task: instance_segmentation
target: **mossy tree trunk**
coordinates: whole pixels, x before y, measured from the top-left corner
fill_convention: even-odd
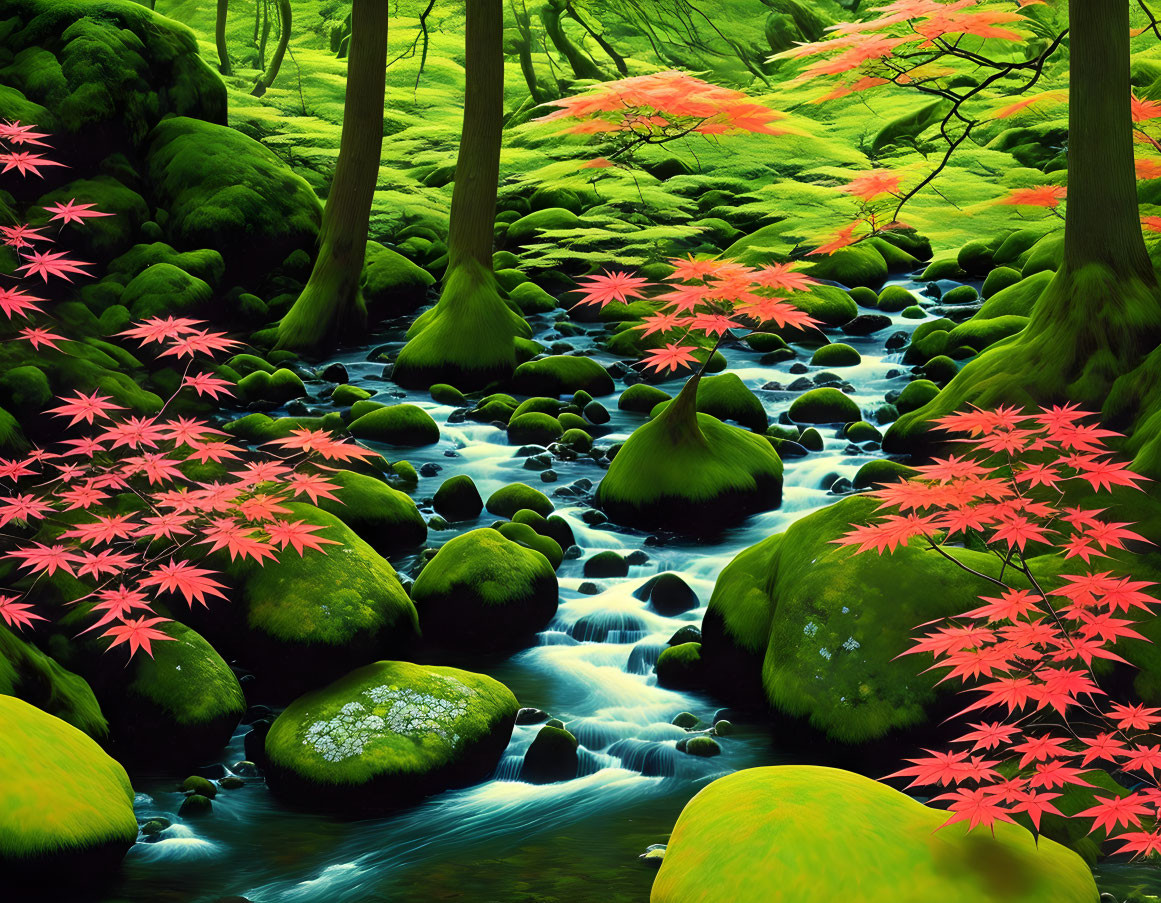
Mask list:
[[[370,212],[381,160],[388,25],[388,5],[382,0],[354,0],[352,14],[353,25],[339,156],[322,218],[318,256],[306,287],[278,327],[278,347],[300,350],[322,350],[348,335],[355,335],[365,326],[366,311],[359,287],[365,256]]]
[[[453,190],[448,241],[448,266],[439,303],[416,322],[395,364],[394,379],[402,384],[419,385],[448,380],[462,389],[475,388],[510,374],[515,365],[515,336],[530,334],[526,322],[509,309],[498,293],[492,266],[493,243],[503,125],[503,0],[471,0],[467,7],[466,36],[466,90],[462,133]]]
[[[1122,400],[1107,404],[1113,384],[1138,367],[1161,340],[1161,294],[1142,236],[1137,201],[1131,114],[1129,0],[1070,0],[1070,92],[1067,203],[1062,264],[1033,309],[1028,326],[1014,339],[986,351],[968,364],[931,403],[894,423],[883,446],[888,451],[930,449],[930,420],[972,404],[988,408],[1000,403],[1041,404],[1071,400],[1103,409],[1107,417],[1127,420],[1140,414]]]
[[[216,47],[219,59],[219,72],[224,75],[231,75],[232,73],[226,38],[226,29],[228,10],[228,0],[217,0],[216,8],[215,39]]]
[[[278,0],[278,15],[280,26],[279,40],[269,65],[251,92],[252,96],[262,96],[273,83],[277,77],[283,60],[288,48],[292,23],[292,13],[290,0]]]
[[[540,8],[540,17],[546,32],[556,49],[567,61],[576,79],[604,80],[606,76],[591,58],[582,51],[571,39],[565,31],[561,19],[565,9],[564,0],[549,0]]]

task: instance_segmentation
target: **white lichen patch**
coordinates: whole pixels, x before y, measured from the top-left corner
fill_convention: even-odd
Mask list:
[[[303,742],[326,760],[336,762],[361,754],[369,743],[389,733],[411,737],[435,736],[454,748],[462,738],[454,729],[456,722],[467,713],[469,701],[477,693],[456,679],[442,675],[429,675],[447,685],[440,696],[420,692],[412,688],[389,684],[368,688],[360,694],[367,699],[367,704],[357,701],[347,702],[333,718],[315,721],[307,728]]]

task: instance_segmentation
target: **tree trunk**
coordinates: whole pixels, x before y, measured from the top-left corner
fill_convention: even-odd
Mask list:
[[[280,36],[269,66],[258,81],[251,93],[252,96],[262,96],[273,83],[277,76],[288,46],[291,31],[292,15],[290,0],[278,0],[278,6],[280,25]]]
[[[622,76],[628,76],[628,68],[625,60],[607,40],[583,19],[579,11],[575,9],[570,0],[566,5],[566,10],[570,17],[580,25],[601,48],[614,64]]]
[[[605,76],[593,60],[575,45],[564,30],[561,20],[562,6],[555,0],[548,0],[540,10],[540,17],[545,30],[556,49],[564,56],[577,79],[605,80]]]
[[[515,365],[515,338],[530,335],[528,324],[500,298],[491,266],[503,125],[503,0],[468,0],[466,30],[466,90],[463,125],[452,198],[448,246],[448,265],[440,301],[414,323],[396,363],[392,378],[404,385],[427,385],[445,380],[463,389],[474,389],[510,375]]]
[[[270,29],[270,25],[269,8],[270,0],[260,0],[262,9],[262,28],[258,46],[258,64],[257,68],[264,70],[266,65],[266,52]]]
[[[527,13],[516,9],[514,2],[512,8],[517,30],[519,36],[515,42],[515,48],[523,75],[532,101],[537,105],[545,103],[556,98],[555,93],[551,94],[542,87],[537,76],[532,57],[532,46],[530,22]]]
[[[1014,338],[987,350],[968,364],[931,403],[895,422],[884,441],[884,451],[930,450],[934,438],[928,434],[934,419],[973,404],[987,408],[1002,403],[1028,405],[1072,401],[1101,410],[1107,420],[1122,426],[1138,418],[1148,406],[1140,387],[1156,381],[1141,366],[1161,340],[1161,304],[1156,277],[1142,237],[1137,201],[1130,102],[1129,0],[1070,0],[1070,91],[1067,205],[1061,266],[1033,308],[1028,326]]]
[[[466,31],[466,90],[462,131],[452,197],[449,232],[449,269],[468,259],[473,260],[490,270],[492,256],[503,126],[503,94],[504,72],[503,39],[503,10],[501,0],[468,0]]]
[[[228,7],[228,0],[217,0],[215,30],[215,39],[219,62],[219,69],[220,73],[227,76],[232,74],[226,39],[226,30]]]
[[[324,210],[319,239],[319,253],[306,287],[278,327],[278,347],[302,350],[321,350],[346,335],[355,334],[365,326],[366,312],[359,286],[365,256],[370,212],[381,160],[388,25],[388,8],[384,0],[353,0],[352,30],[340,150],[331,189]]]

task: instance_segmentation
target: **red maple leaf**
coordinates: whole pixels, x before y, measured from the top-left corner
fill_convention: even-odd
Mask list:
[[[100,212],[95,209],[96,205],[91,203],[78,204],[74,198],[66,203],[59,202],[42,208],[46,211],[53,214],[49,221],[61,220],[63,225],[73,222],[84,224],[85,219],[91,218],[112,216],[112,213]]]
[[[15,596],[0,594],[0,618],[9,626],[18,630],[32,626],[32,622],[36,620],[48,620],[33,612],[31,603],[19,602],[20,596]]]
[[[675,371],[680,367],[697,361],[693,353],[697,350],[696,346],[677,345],[676,343],[667,343],[665,348],[648,351],[644,357],[643,362],[647,369],[653,369],[660,373],[667,370]]]
[[[154,572],[138,582],[141,588],[156,586],[161,591],[181,594],[191,608],[195,601],[207,606],[206,595],[224,599],[228,598],[219,590],[226,588],[220,583],[211,578],[217,575],[215,571],[198,567],[187,561],[172,558],[168,564],[159,564]]]
[[[92,276],[82,268],[93,265],[83,261],[71,259],[65,256],[67,252],[41,252],[33,250],[24,255],[30,262],[17,267],[17,272],[27,270],[26,276],[33,276],[40,275],[43,281],[47,282],[50,275],[59,277],[71,282],[69,274]]]
[[[157,629],[155,625],[169,622],[165,617],[142,617],[135,619],[129,619],[108,629],[101,636],[113,638],[107,651],[120,644],[128,642],[131,657],[140,649],[152,657],[151,641],[171,641],[176,639]]]
[[[289,545],[303,557],[307,548],[325,552],[323,544],[339,544],[337,541],[313,535],[312,534],[326,527],[319,525],[312,525],[300,520],[296,521],[275,520],[262,526],[272,542],[278,545],[280,549],[285,549]]]
[[[582,277],[580,292],[582,298],[577,302],[577,306],[590,305],[598,305],[603,307],[613,302],[627,303],[632,299],[645,297],[642,290],[652,287],[652,283],[645,278],[633,276],[625,271],[606,271],[602,274]]]
[[[65,403],[48,411],[57,416],[66,416],[71,417],[67,426],[71,427],[82,421],[92,425],[94,418],[112,419],[110,411],[126,410],[125,408],[112,402],[111,396],[102,395],[95,389],[92,394],[88,396],[84,395],[81,391],[77,391],[73,399],[61,398]]]

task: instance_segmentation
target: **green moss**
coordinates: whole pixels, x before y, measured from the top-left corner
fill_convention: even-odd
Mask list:
[[[914,469],[898,462],[887,459],[875,459],[866,463],[860,467],[853,481],[854,488],[858,490],[867,489],[882,483],[888,483],[906,480],[917,473]]]
[[[310,186],[267,147],[231,128],[182,116],[161,121],[152,131],[146,159],[147,170],[158,204],[169,212],[164,228],[171,244],[188,247],[215,247],[222,251],[228,270],[259,274],[280,264],[292,250],[313,248],[321,219],[321,205]]]
[[[159,241],[148,244],[137,244],[109,263],[108,272],[131,280],[151,266],[164,263],[175,267],[213,287],[217,287],[224,275],[225,265],[221,254],[215,250],[207,249],[179,252],[164,242]]]
[[[1012,315],[1029,317],[1035,304],[1054,277],[1054,271],[1041,271],[997,292],[987,300],[981,309],[975,314],[975,319],[981,319]]]
[[[979,299],[979,295],[974,287],[967,285],[961,285],[953,288],[943,294],[940,300],[942,304],[950,305],[967,304],[975,303]]]
[[[275,402],[282,402],[305,395],[305,387],[300,377],[292,371],[285,369],[277,369],[273,373],[257,370],[243,377],[237,384],[242,396],[247,399]]]
[[[843,367],[856,366],[861,363],[861,356],[857,350],[851,346],[843,343],[833,343],[815,350],[811,360],[811,365],[826,367]]]
[[[370,322],[409,313],[424,304],[435,281],[432,275],[408,259],[376,242],[368,241],[360,286]]]
[[[550,499],[539,491],[526,484],[518,482],[499,488],[488,498],[486,507],[489,512],[500,517],[511,518],[518,510],[527,509],[544,516],[548,516],[555,508]]]
[[[597,502],[616,521],[640,525],[663,524],[669,529],[699,532],[738,520],[755,511],[775,506],[781,498],[782,463],[766,438],[726,424],[694,408],[698,386],[691,380],[680,395],[660,415],[635,430],[616,455],[598,489]]]
[[[1022,274],[1025,278],[1046,271],[1059,269],[1063,259],[1064,249],[1064,237],[1062,233],[1049,233],[1039,240],[1023,255],[1019,259]]]
[[[612,393],[615,387],[612,379],[599,363],[588,357],[556,355],[524,363],[516,368],[512,383],[513,391],[524,395],[561,397],[583,390],[596,397]]]
[[[597,553],[585,561],[583,573],[587,577],[599,578],[624,577],[629,574],[629,564],[621,554],[612,550],[606,550]]]
[[[340,487],[335,493],[339,501],[320,497],[318,506],[338,518],[382,556],[420,545],[426,538],[426,525],[414,502],[408,495],[393,488],[380,479],[346,470],[327,471],[326,478]]]
[[[134,792],[123,767],[103,752],[95,741],[77,728],[15,697],[0,694],[0,722],[5,725],[0,750],[0,765],[6,777],[0,788],[0,860],[10,881],[23,869],[37,869],[42,879],[49,869],[69,866],[71,857],[76,857],[74,864],[87,863],[86,871],[95,871],[97,866],[117,863],[137,837],[137,824],[133,809]]]
[[[710,737],[704,736],[689,738],[685,745],[684,750],[687,754],[702,757],[712,757],[720,754],[722,750],[717,741]]]
[[[560,439],[560,443],[578,451],[588,451],[592,449],[593,445],[593,440],[591,436],[581,428],[570,428],[565,431]]]
[[[482,780],[495,766],[512,733],[518,703],[507,687],[489,677],[453,668],[382,661],[360,668],[328,686],[295,700],[272,724],[265,746],[269,782],[274,789],[296,801],[329,809],[363,812],[387,812],[432,793]]]
[[[911,382],[903,389],[895,403],[900,413],[907,413],[923,406],[936,397],[939,393],[939,386],[929,379],[916,379]]]
[[[932,261],[922,273],[920,278],[925,281],[950,280],[960,280],[966,275],[955,257],[943,257]]]
[[[5,627],[0,627],[0,694],[17,697],[66,722],[98,740],[104,740],[108,733],[108,725],[93,691],[83,678],[67,670],[31,644],[22,640]]]
[[[913,305],[906,308],[902,312],[902,317],[909,319],[922,319],[927,315],[921,306]]]
[[[402,385],[414,387],[428,386],[437,382],[448,382],[467,390],[480,388],[511,375],[516,365],[516,337],[529,338],[532,333],[527,323],[501,300],[493,274],[476,264],[464,264],[449,271],[438,303],[415,320],[408,331],[408,341],[397,358],[392,377]]]
[[[568,730],[549,725],[542,726],[525,754],[520,773],[521,781],[534,784],[544,784],[573,779],[577,776],[579,765],[577,739]]]
[[[169,263],[157,263],[143,270],[129,282],[120,298],[120,303],[128,307],[133,318],[140,319],[173,315],[178,316],[197,317],[204,314],[213,294],[212,290],[208,284]]]
[[[701,644],[696,642],[690,642],[666,647],[659,656],[655,668],[658,685],[672,689],[688,689],[702,687],[705,678],[702,673]]]
[[[1095,903],[1099,892],[1085,862],[1070,850],[1014,824],[998,823],[993,833],[957,825],[941,828],[948,816],[945,810],[929,808],[880,782],[850,772],[815,766],[794,765],[746,769],[715,781],[698,793],[682,812],[673,831],[651,893],[651,903],[684,903],[691,900],[719,903],[762,903],[811,899],[831,901],[851,899],[855,887],[859,903],[896,903],[902,898],[953,903]]]
[[[862,419],[858,404],[838,389],[831,387],[823,387],[809,390],[797,398],[789,407],[789,415],[792,420],[799,423],[847,423]]]
[[[309,551],[303,556],[285,554],[260,566],[248,562],[231,564],[228,569],[240,589],[235,602],[245,623],[240,636],[229,638],[281,694],[331,677],[361,660],[368,661],[387,648],[402,646],[412,640],[417,627],[417,615],[392,566],[334,515],[302,503],[283,503],[292,511],[288,517],[323,527],[318,534],[339,543],[325,548],[328,552]]]
[[[549,313],[558,307],[557,300],[547,292],[532,282],[527,281],[519,284],[509,291],[509,299],[516,303],[522,313],[526,315],[541,313]]]
[[[885,312],[897,312],[915,304],[915,296],[903,286],[893,284],[885,287],[874,302],[874,306]]]
[[[861,286],[873,288],[883,283],[888,275],[888,266],[881,252],[875,247],[865,243],[839,249],[831,254],[820,257],[805,271],[815,278],[833,281],[850,288]]]
[[[723,421],[732,420],[755,432],[765,432],[768,425],[768,417],[761,402],[736,374],[726,373],[717,376],[703,377],[697,385],[697,410]],[[651,416],[656,417],[671,403],[664,400],[651,411]]]
[[[798,444],[810,451],[822,451],[825,446],[823,438],[819,431],[812,427],[803,430],[796,440]]]
[[[337,406],[343,407],[352,405],[358,401],[367,399],[371,397],[372,393],[360,387],[345,384],[337,386],[333,391],[330,397],[331,402]]]
[[[528,244],[537,238],[542,231],[547,230],[573,229],[580,226],[580,220],[572,211],[561,208],[546,208],[531,213],[513,222],[508,228],[506,234],[507,241],[519,245]]]
[[[543,554],[512,541],[496,530],[486,528],[471,531],[451,539],[422,570],[412,586],[412,599],[418,611],[425,639],[438,644],[477,649],[494,649],[516,645],[528,635],[545,626],[556,611],[558,589],[553,567]]]
[[[436,383],[430,387],[429,392],[433,400],[440,404],[451,405],[456,406],[463,405],[466,401],[465,395],[452,385]]]
[[[1019,270],[1005,266],[998,266],[988,274],[984,282],[981,291],[982,298],[988,299],[1000,291],[1018,283],[1023,277]]]
[[[510,522],[500,525],[497,529],[504,537],[525,547],[537,551],[545,557],[554,570],[558,569],[563,561],[563,551],[558,543],[550,537],[541,535],[529,525],[515,522]]]
[[[523,445],[528,444],[547,446],[559,440],[563,434],[563,430],[558,420],[549,414],[536,412],[518,413],[511,418],[508,425],[508,441],[513,444]]]
[[[537,396],[527,399],[519,404],[513,412],[510,421],[525,414],[534,413],[546,414],[554,417],[560,413],[564,405],[560,399]]]
[[[47,406],[54,396],[44,371],[34,366],[26,365],[11,368],[0,374],[0,399],[7,408],[23,416],[37,413]]]
[[[349,429],[352,435],[397,446],[421,446],[439,442],[440,434],[437,424],[422,408],[411,404],[399,404],[379,408],[365,414],[351,422]]]
[[[133,245],[140,225],[148,218],[149,207],[140,194],[108,175],[99,175],[91,179],[76,180],[51,191],[37,200],[38,208],[75,199],[79,202],[95,204],[97,210],[113,215],[86,220],[84,229],[74,229],[69,236],[69,251],[80,259],[106,261],[123,253]],[[47,224],[49,213],[41,212],[29,216],[34,225]]]
[[[718,578],[703,624],[702,654],[715,685],[758,688],[777,710],[802,719],[834,741],[858,744],[925,721],[937,697],[936,678],[912,657],[898,655],[907,648],[916,625],[971,609],[987,582],[965,579],[963,571],[916,543],[885,556],[855,554],[851,548],[834,545],[833,540],[876,515],[877,499],[854,495],[800,519],[785,531],[737,555]],[[1000,566],[991,554],[957,549],[953,554],[971,568],[993,576]]]
[[[452,521],[470,520],[479,516],[484,506],[478,490],[470,476],[462,473],[448,478],[440,486],[433,499],[434,509]]]
[[[1025,316],[1013,315],[1001,315],[985,319],[973,318],[951,329],[949,340],[949,348],[953,349],[965,346],[980,350],[1018,333],[1027,325],[1029,318]]]
[[[861,443],[869,441],[877,441],[881,438],[881,434],[878,429],[871,424],[865,421],[860,421],[846,425],[844,431],[844,436],[852,442]]]
[[[618,408],[636,413],[648,414],[659,404],[672,398],[668,393],[656,387],[643,383],[638,383],[627,387],[618,400]]]

